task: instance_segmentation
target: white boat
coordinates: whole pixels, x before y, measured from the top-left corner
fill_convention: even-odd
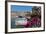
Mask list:
[[[27,23],[27,19],[25,18],[16,18],[15,20],[15,24],[18,25],[26,25]]]

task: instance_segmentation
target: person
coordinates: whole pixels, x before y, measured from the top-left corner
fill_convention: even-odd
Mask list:
[[[26,29],[27,27],[31,27],[31,15],[29,14],[27,14],[25,18],[27,19],[27,24],[25,25]]]
[[[41,20],[38,15],[36,11],[34,14],[32,14],[31,18],[32,16],[31,23],[32,21],[31,25],[32,23],[32,27],[40,27],[41,25]]]
[[[39,18],[39,16],[37,12],[35,12],[33,13],[31,14],[33,15],[25,17],[27,18],[27,25],[26,23],[25,27],[40,27],[41,25],[41,18]],[[41,15],[40,14],[40,16],[41,16]]]

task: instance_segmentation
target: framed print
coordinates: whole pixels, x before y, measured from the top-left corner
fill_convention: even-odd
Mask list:
[[[10,32],[14,33],[25,32],[36,32],[45,31],[45,3],[43,2],[32,2],[20,1],[14,1],[16,2],[12,1],[7,1],[9,2],[5,2],[5,30],[6,34],[7,32],[11,33]]]

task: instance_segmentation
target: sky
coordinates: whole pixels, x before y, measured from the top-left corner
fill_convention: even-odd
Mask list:
[[[22,12],[23,11],[25,12],[30,11],[28,12],[32,11],[32,6],[27,6],[15,5],[11,5],[11,9],[12,13],[13,11],[17,12],[16,11]]]

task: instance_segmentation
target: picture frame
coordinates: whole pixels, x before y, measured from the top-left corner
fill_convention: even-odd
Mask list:
[[[41,31],[45,31],[45,3],[44,2],[27,2],[27,1],[5,1],[5,33],[41,32]],[[39,15],[40,15],[40,25],[37,25],[35,23],[33,25],[32,24],[33,23],[33,20],[31,19],[32,22],[28,28],[27,26],[25,27],[25,24],[27,24],[27,19],[25,18],[25,13],[30,13],[30,12],[26,12],[26,11],[31,11],[31,18],[32,18],[32,13],[34,18],[34,13],[36,14],[37,12],[35,13],[35,10],[37,11],[41,11],[40,14],[38,15],[39,18]],[[15,22],[14,24],[16,23],[15,27],[11,25],[13,24],[13,22]],[[13,15],[15,17],[14,19],[15,19],[14,21],[13,20],[12,18],[13,18]],[[29,16],[30,14],[29,15],[26,15],[26,17]],[[17,17],[19,16],[19,18],[15,19]],[[21,25],[21,27],[16,25]],[[19,21],[22,23],[18,24],[19,23]],[[19,11],[21,11],[20,13]],[[24,16],[22,16],[24,14]],[[38,7],[38,10],[37,10]],[[17,10],[19,10],[17,11]],[[29,19],[28,20],[29,21]],[[18,20],[16,21],[16,20]],[[36,9],[35,9],[36,8]],[[24,10],[24,11],[23,10]],[[34,11],[33,11],[34,10]],[[23,12],[22,11],[23,11]],[[23,12],[24,12],[24,13]],[[33,12],[33,13],[32,12]],[[17,14],[16,14],[17,13]],[[19,14],[18,14],[19,13]],[[22,14],[21,13],[22,13]],[[36,16],[36,15],[35,15]],[[13,22],[12,22],[13,21]],[[17,22],[17,23],[16,22]],[[34,25],[35,24],[35,25]],[[24,25],[24,26],[23,26]],[[32,25],[32,26],[31,25]],[[35,25],[36,25],[36,26]],[[23,27],[22,27],[23,26]]]

